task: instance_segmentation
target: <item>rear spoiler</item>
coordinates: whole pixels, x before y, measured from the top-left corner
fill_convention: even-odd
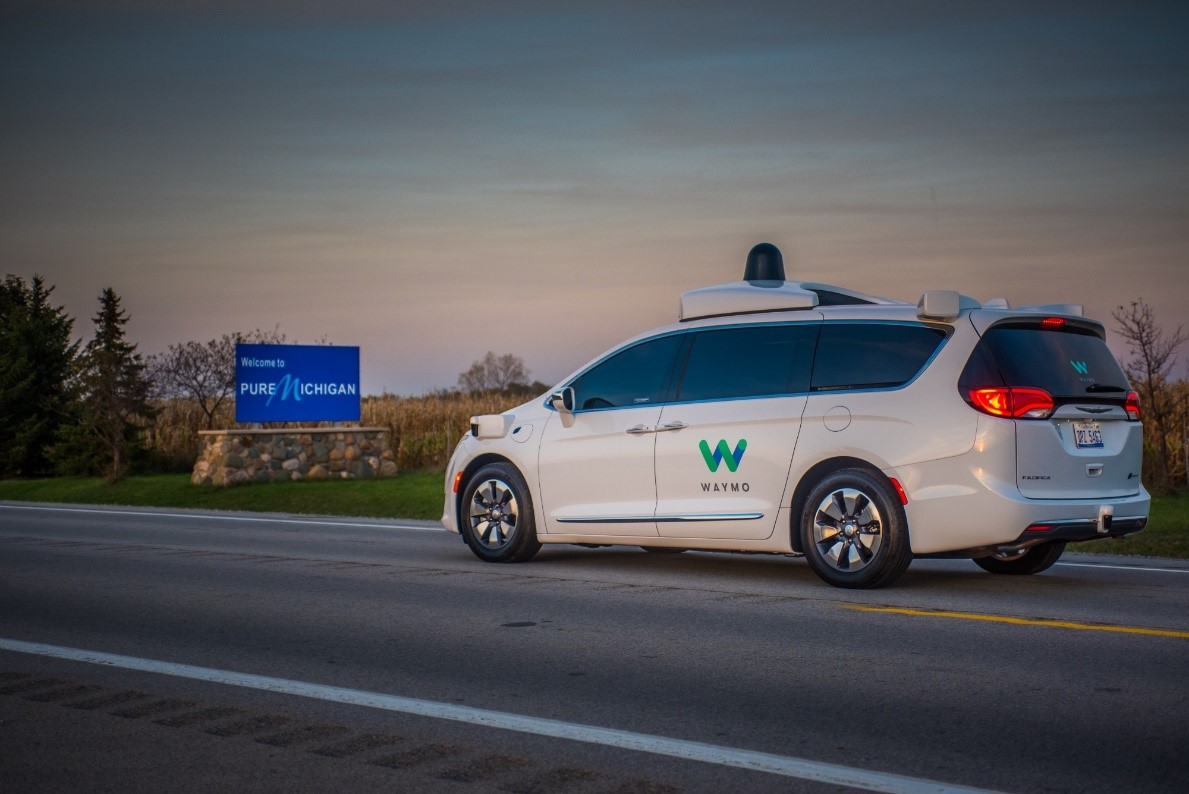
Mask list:
[[[1042,305],[1033,305],[1016,307],[1015,311],[1035,313],[1067,315],[1085,317],[1083,304],[1044,304]]]

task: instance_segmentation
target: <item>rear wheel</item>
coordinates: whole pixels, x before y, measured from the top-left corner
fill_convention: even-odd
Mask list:
[[[876,588],[889,585],[902,575],[912,560],[906,521],[901,504],[884,478],[872,471],[861,469],[844,469],[826,476],[809,493],[800,520],[801,539],[806,558],[812,569],[830,585],[847,588]]]
[[[1066,545],[1063,540],[1035,546],[1023,551],[1009,552],[973,559],[974,562],[988,572],[999,574],[1018,575],[1029,575],[1041,572],[1055,564],[1062,554]]]
[[[536,535],[533,509],[528,487],[520,473],[511,465],[499,463],[483,467],[470,480],[464,492],[462,504],[462,530],[465,541],[475,555],[487,562],[520,562],[530,560],[541,547]]]

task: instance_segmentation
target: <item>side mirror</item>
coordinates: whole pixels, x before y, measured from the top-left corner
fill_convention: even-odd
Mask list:
[[[566,387],[553,393],[550,397],[550,403],[559,413],[568,414],[573,414],[576,397],[573,387]]]

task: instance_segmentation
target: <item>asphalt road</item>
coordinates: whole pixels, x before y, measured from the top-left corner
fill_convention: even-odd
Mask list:
[[[423,523],[0,504],[0,641],[0,775],[0,791],[380,789],[532,792],[823,791],[841,787],[812,776],[815,762],[855,770],[860,784],[879,789],[879,773],[892,774],[890,789],[934,791],[930,781],[1006,791],[1184,791],[1189,777],[1189,569],[1183,562],[1067,554],[1051,571],[1032,577],[993,576],[964,561],[917,561],[896,587],[872,592],[842,591],[821,583],[800,559],[708,553],[648,554],[633,548],[546,547],[531,564],[491,566],[475,559],[458,538]],[[49,656],[57,647],[204,668],[197,676]],[[553,720],[574,738],[563,739],[501,727],[520,716]],[[222,677],[247,673],[283,683],[264,688],[227,684]],[[775,757],[783,772],[758,772],[745,761]],[[674,746],[693,747],[698,761],[667,754]],[[346,700],[319,699],[329,685]],[[483,724],[475,708],[498,713]]]

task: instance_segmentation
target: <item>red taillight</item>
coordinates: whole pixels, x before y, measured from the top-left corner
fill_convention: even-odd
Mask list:
[[[1033,388],[1012,388],[1012,394],[1014,403],[1013,416],[1020,418],[1029,418],[1044,419],[1049,417],[1056,406],[1051,395],[1045,390]]]
[[[970,399],[975,408],[985,413],[995,416],[1011,417],[1011,405],[1010,390],[1006,388],[983,388],[969,390]]]
[[[993,416],[1010,418],[1045,419],[1052,414],[1055,404],[1050,394],[1042,389],[1027,387],[993,387],[969,390],[970,402],[976,409]]]
[[[1131,390],[1126,397],[1125,409],[1129,420],[1134,421],[1141,421],[1141,415],[1140,399],[1137,392]]]
[[[1041,321],[1040,325],[1044,329],[1058,329],[1063,327],[1066,323],[1065,319],[1057,317],[1048,317]]]

